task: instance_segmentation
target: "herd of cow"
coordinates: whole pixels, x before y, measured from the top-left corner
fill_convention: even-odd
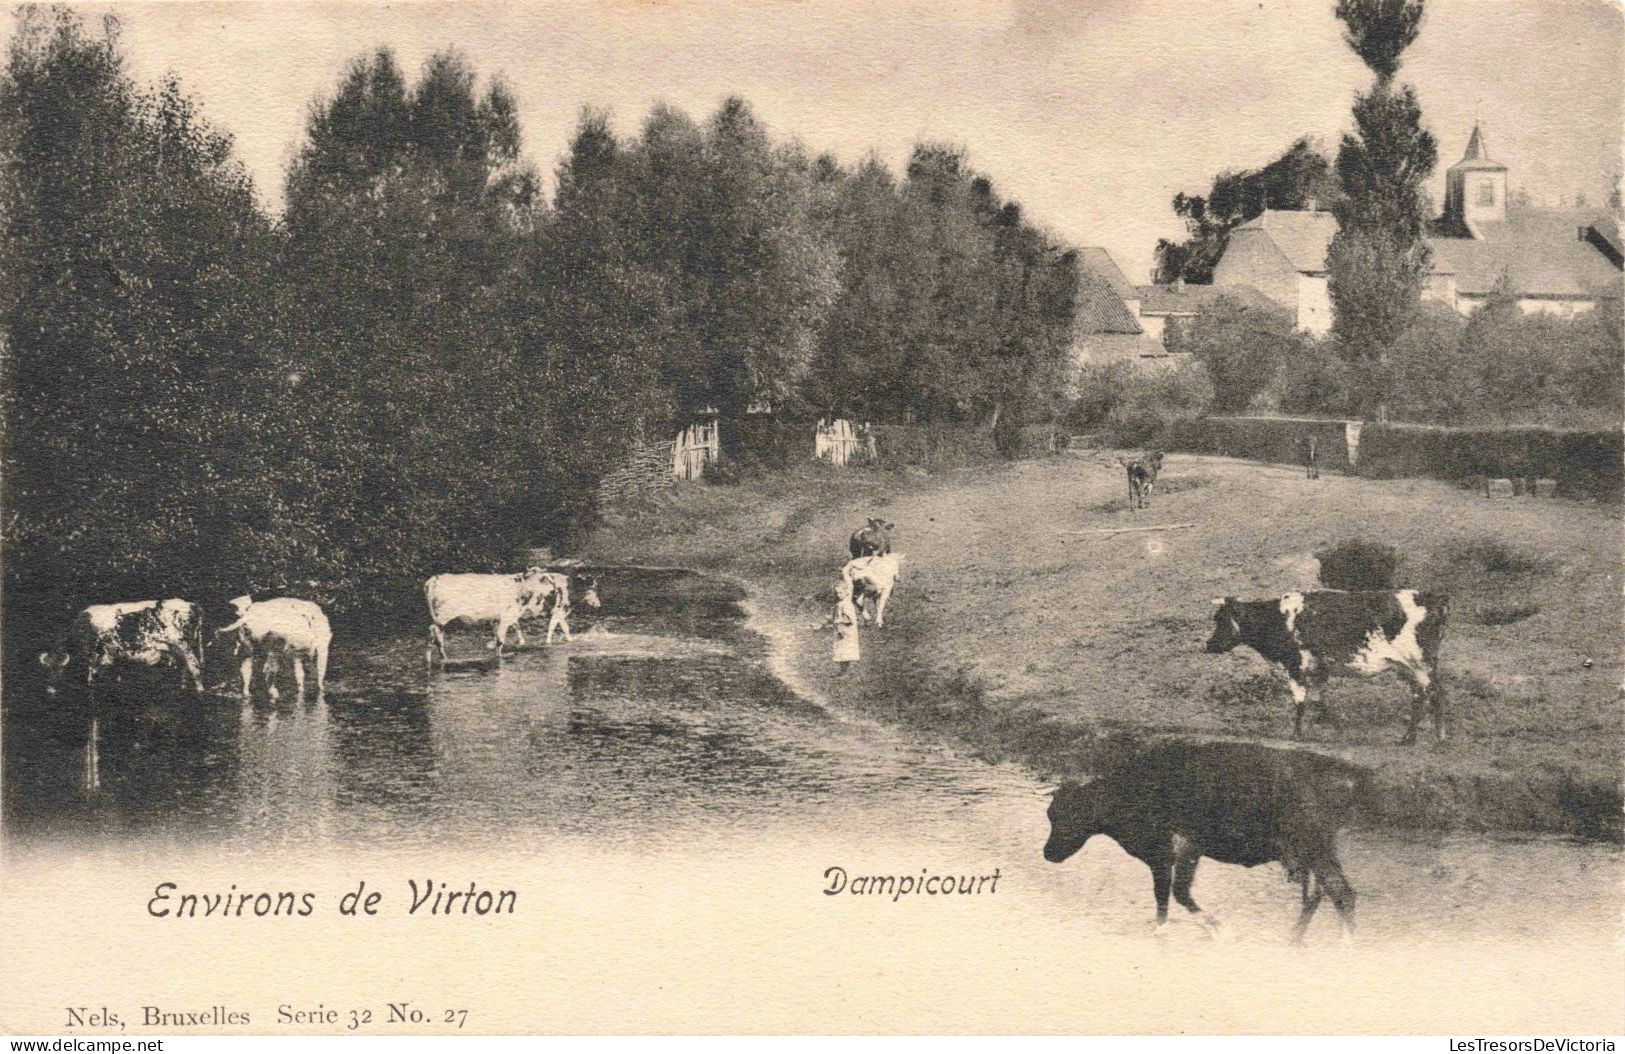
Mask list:
[[[189,600],[173,599],[91,605],[77,614],[56,647],[38,656],[47,673],[47,692],[54,695],[67,677],[74,676],[91,689],[103,671],[123,665],[179,667],[183,685],[198,693],[204,692],[204,622],[200,606]],[[547,613],[546,643],[551,644],[557,632],[570,641],[571,579],[569,573],[532,566],[519,574],[440,574],[425,581],[430,643],[425,656],[430,665],[447,661],[445,627],[453,623],[494,624],[495,636],[487,646],[501,659],[510,629],[523,647],[525,640],[518,623],[522,617]],[[277,676],[283,660],[288,662],[298,693],[303,696],[308,675],[314,678],[317,695],[324,691],[332,631],[322,607],[309,600],[287,597],[258,601],[243,595],[230,601],[237,618],[214,632],[216,637],[229,637],[240,666],[242,696],[249,698],[257,672],[269,699],[278,699]],[[596,578],[582,578],[578,592],[582,603],[594,609],[600,607]]]
[[[1300,938],[1323,894],[1331,896],[1348,933],[1355,896],[1337,861],[1335,836],[1351,815],[1355,779],[1347,765],[1317,755],[1238,743],[1167,744],[1142,753],[1122,769],[1084,785],[1063,784],[1050,804],[1051,835],[1043,853],[1052,862],[1064,861],[1095,834],[1106,834],[1152,869],[1159,927],[1167,922],[1169,896],[1211,926],[1190,895],[1200,857],[1249,866],[1279,860],[1302,886]],[[1424,709],[1430,710],[1435,736],[1445,739],[1444,704],[1437,663],[1448,612],[1447,596],[1406,589],[1394,591],[1306,591],[1260,600],[1218,597],[1207,653],[1226,653],[1243,644],[1283,670],[1294,705],[1294,736],[1301,736],[1306,703],[1313,692],[1319,715],[1339,724],[1325,702],[1325,685],[1332,675],[1373,676],[1393,669],[1409,684],[1413,699],[1404,743],[1414,743]],[[203,692],[204,627],[199,606],[184,599],[88,606],[76,616],[57,647],[40,655],[51,693],[75,669],[85,686],[94,686],[101,671],[122,664],[178,666],[193,691]],[[546,643],[560,631],[570,641],[571,575],[532,566],[519,574],[441,574],[426,580],[430,666],[447,661],[445,627],[456,622],[494,625],[494,638],[485,646],[501,659],[511,629],[523,646],[520,618],[547,613]],[[255,601],[246,596],[231,600],[237,618],[214,633],[233,642],[244,698],[250,696],[256,671],[273,700],[280,663],[287,660],[301,696],[309,673],[319,695],[324,688],[332,631],[319,605],[296,597]],[[863,621],[884,627],[886,605],[901,574],[904,554],[892,550],[893,523],[873,517],[852,534],[837,587],[835,659],[845,668],[858,657],[856,630]],[[1127,473],[1131,508],[1145,507],[1163,465],[1160,453],[1119,459]],[[596,578],[577,577],[576,596],[590,608],[600,607]]]

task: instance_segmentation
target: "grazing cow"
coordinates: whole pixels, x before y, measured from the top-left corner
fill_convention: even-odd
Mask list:
[[[1215,626],[1205,650],[1215,655],[1245,644],[1285,670],[1295,707],[1294,735],[1299,737],[1308,689],[1316,687],[1319,709],[1336,723],[1335,716],[1326,710],[1324,692],[1330,675],[1371,677],[1392,669],[1406,681],[1412,690],[1411,715],[1403,743],[1414,744],[1424,705],[1430,708],[1437,739],[1445,739],[1443,723],[1444,696],[1438,673],[1439,652],[1448,616],[1448,596],[1408,589],[1397,591],[1318,591],[1289,593],[1277,600],[1240,601],[1233,597],[1216,599]]]
[[[203,693],[202,618],[197,606],[180,598],[87,606],[75,617],[59,646],[39,656],[39,662],[48,669],[47,693],[54,694],[74,660],[81,665],[85,687],[93,687],[102,669],[119,664],[154,666],[173,664],[181,668],[183,685],[189,679],[195,693]]]
[[[872,621],[878,627],[884,626],[884,612],[891,593],[901,576],[905,553],[889,553],[884,555],[862,557],[848,562],[842,570],[843,585],[849,587],[860,618],[864,621]]]
[[[286,656],[294,674],[297,693],[301,698],[304,693],[307,667],[314,675],[316,695],[323,695],[332,634],[328,620],[319,605],[310,601],[293,598],[277,598],[256,602],[248,595],[231,600],[238,617],[234,622],[217,630],[216,636],[237,633],[241,660],[242,695],[246,700],[250,696],[254,666],[258,660],[268,697],[274,701],[280,695],[275,682],[281,657]]]
[[[1091,836],[1105,834],[1152,870],[1158,932],[1167,925],[1169,895],[1206,926],[1217,926],[1192,899],[1191,888],[1201,857],[1248,867],[1281,861],[1289,879],[1300,883],[1302,907],[1295,935],[1300,941],[1324,893],[1338,909],[1345,936],[1352,932],[1355,893],[1341,871],[1335,837],[1353,814],[1358,772],[1338,761],[1307,752],[1277,750],[1253,744],[1217,742],[1204,744],[1166,744],[1154,748],[1116,772],[1084,785],[1065,783],[1057,791],[1047,811],[1052,830],[1043,852],[1047,861],[1060,863],[1082,848]]]
[[[895,525],[881,518],[868,518],[866,526],[854,532],[849,539],[849,555],[854,559],[868,556],[885,555],[891,552],[892,540],[890,533]]]
[[[572,640],[568,619],[571,608],[571,579],[567,574],[556,572],[545,572],[541,578],[550,588],[551,601],[545,642],[551,644],[556,630],[562,630],[565,642]],[[602,605],[597,592],[597,578],[585,578],[581,580],[580,600],[589,608],[597,609]]]
[[[1140,457],[1128,458],[1120,457],[1116,460],[1126,469],[1129,492],[1129,504],[1131,509],[1147,507],[1154,486],[1162,467],[1164,456],[1159,450]]]
[[[1308,433],[1301,441],[1300,445],[1303,455],[1307,479],[1319,479],[1318,452],[1317,437],[1312,433]]]

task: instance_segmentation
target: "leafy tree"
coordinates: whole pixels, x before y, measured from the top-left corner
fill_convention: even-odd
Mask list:
[[[267,348],[263,292],[270,254],[270,228],[256,210],[249,178],[231,158],[230,139],[212,130],[173,79],[154,91],[139,90],[126,73],[115,18],[105,18],[98,34],[64,9],[23,8],[0,83],[0,181],[6,257],[3,282],[4,380],[7,575],[13,602],[33,595],[71,606],[95,597],[153,595],[153,591],[230,588],[238,574],[278,575],[286,552],[308,538],[285,528],[292,513],[284,495],[258,486],[272,471],[275,455],[256,439],[281,410],[285,385]],[[275,532],[284,544],[263,548],[246,544]]]
[[[1297,333],[1290,312],[1255,305],[1230,296],[1221,296],[1203,308],[1189,324],[1170,330],[1169,351],[1186,352],[1205,365],[1213,390],[1213,409],[1220,412],[1241,412],[1270,385],[1283,365],[1298,355],[1306,338]]]
[[[1335,168],[1344,196],[1334,208],[1340,226],[1328,250],[1329,289],[1334,311],[1333,331],[1352,368],[1363,377],[1359,400],[1361,412],[1382,417],[1389,394],[1384,385],[1386,354],[1414,322],[1432,256],[1423,237],[1429,217],[1422,185],[1434,168],[1438,156],[1434,137],[1420,126],[1420,109],[1413,88],[1392,83],[1402,50],[1416,37],[1422,12],[1422,0],[1340,0],[1336,14],[1347,24],[1347,40],[1377,76],[1370,91],[1357,95],[1353,112],[1357,135],[1343,135]]]
[[[1405,421],[1451,424],[1472,420],[1480,411],[1483,397],[1480,366],[1463,339],[1467,323],[1453,308],[1437,302],[1425,302],[1411,326],[1396,342],[1387,358],[1385,385],[1390,394],[1390,414]]]
[[[1179,278],[1198,284],[1211,284],[1214,270],[1227,245],[1230,231],[1261,214],[1267,208],[1293,210],[1306,209],[1313,200],[1326,207],[1334,206],[1340,195],[1330,164],[1308,137],[1298,139],[1279,157],[1257,170],[1225,171],[1214,179],[1207,196],[1177,193],[1172,202],[1174,212],[1184,220],[1191,236],[1181,243],[1160,239],[1157,246],[1157,282],[1171,282]]]
[[[499,83],[479,94],[472,71],[452,54],[432,58],[416,85],[408,88],[388,51],[351,65],[333,96],[313,106],[306,140],[288,174],[285,248],[278,273],[292,294],[289,357],[306,377],[305,445],[331,467],[337,489],[324,492],[318,504],[351,580],[385,581],[419,577],[433,567],[493,565],[515,544],[557,528],[533,517],[535,498],[550,489],[538,475],[546,461],[532,423],[545,417],[547,391],[528,378],[508,318],[517,287],[532,280],[520,268],[522,235],[532,221],[536,178],[522,161],[512,99]]]
[[[739,416],[755,402],[782,405],[791,402],[811,360],[827,314],[838,291],[838,258],[832,245],[812,221],[813,183],[794,151],[776,151],[744,100],[730,97],[702,129],[676,110],[657,106],[631,153],[641,249],[661,278],[670,300],[675,331],[669,374],[681,414],[713,406],[726,417]]]
[[[1339,0],[1335,14],[1346,25],[1345,42],[1381,80],[1391,80],[1399,68],[1402,53],[1417,38],[1423,13],[1423,0]]]

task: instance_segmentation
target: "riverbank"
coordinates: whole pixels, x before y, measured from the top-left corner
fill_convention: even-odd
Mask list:
[[[1369,822],[1402,828],[1532,831],[1620,837],[1621,673],[1620,509],[1558,501],[1495,501],[1430,480],[1376,481],[1329,475],[1312,482],[1289,469],[1219,458],[1172,455],[1150,510],[1127,510],[1121,469],[1104,453],[975,466],[934,475],[807,465],[729,486],[682,485],[648,508],[607,521],[582,556],[675,565],[732,576],[749,587],[754,623],[774,642],[779,675],[803,694],[860,714],[930,732],[989,759],[1019,761],[1050,777],[1083,776],[1134,743],[1159,736],[1234,737],[1289,746],[1290,708],[1284,684],[1253,654],[1205,655],[1213,595],[1265,596],[1316,585],[1314,550],[1351,537],[1386,542],[1404,553],[1408,584],[1449,589],[1455,599],[1444,654],[1453,739],[1445,744],[1399,748],[1409,696],[1396,678],[1333,682],[1330,696],[1347,727],[1312,730],[1303,746],[1341,756],[1372,773]],[[896,546],[909,557],[884,630],[865,630],[862,662],[836,677],[827,631],[812,628],[828,614],[849,531],[873,514],[897,522]],[[1099,532],[1160,524],[1191,524],[1174,530]]]

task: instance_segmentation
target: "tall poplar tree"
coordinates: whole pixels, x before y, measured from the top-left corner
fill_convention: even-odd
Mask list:
[[[1345,39],[1376,76],[1370,91],[1358,94],[1353,110],[1356,134],[1343,136],[1335,165],[1343,196],[1333,208],[1340,225],[1328,251],[1329,290],[1334,312],[1333,332],[1358,381],[1360,411],[1369,416],[1383,417],[1388,391],[1387,353],[1415,321],[1432,256],[1424,238],[1429,218],[1422,187],[1437,162],[1436,141],[1420,124],[1420,108],[1413,87],[1394,83],[1401,55],[1419,33],[1424,0],[1339,0],[1335,13],[1347,28]]]

